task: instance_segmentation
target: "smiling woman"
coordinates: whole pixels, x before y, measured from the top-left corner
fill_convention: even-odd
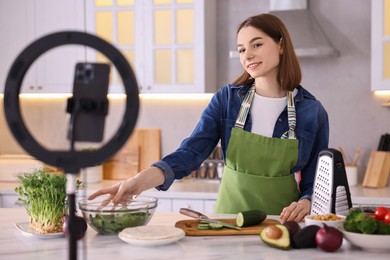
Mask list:
[[[244,71],[232,84],[228,84],[215,93],[192,134],[182,142],[179,148],[134,177],[98,191],[91,195],[90,200],[103,194],[110,194],[110,198],[115,202],[120,202],[123,197],[129,194],[138,194],[155,186],[159,190],[167,190],[175,179],[181,179],[200,167],[202,162],[210,156],[218,142],[221,142],[225,165],[215,210],[216,213],[234,213],[249,210],[261,210],[270,215],[280,215],[282,220],[302,220],[310,211],[310,202],[318,154],[328,146],[329,130],[327,113],[318,100],[300,85],[301,77],[301,70],[287,29],[277,17],[270,14],[260,14],[247,19],[240,24],[237,31],[237,46]]]

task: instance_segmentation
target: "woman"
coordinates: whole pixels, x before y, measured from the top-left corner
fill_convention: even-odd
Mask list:
[[[114,203],[119,203],[122,197],[128,194],[139,194],[145,190],[155,187],[160,190],[167,190],[175,179],[181,179],[197,169],[210,154],[220,139],[225,161],[225,167],[216,204],[216,213],[236,213],[243,210],[260,209],[269,214],[279,214],[282,221],[292,220],[301,221],[310,211],[312,188],[315,174],[318,153],[328,147],[329,131],[328,115],[318,100],[300,85],[301,77],[300,67],[288,32],[283,23],[276,17],[270,14],[262,14],[249,18],[239,25],[237,33],[237,46],[244,72],[233,84],[226,85],[215,94],[190,137],[184,140],[178,149],[147,169],[130,178],[92,194],[89,199],[104,194],[109,194]]]

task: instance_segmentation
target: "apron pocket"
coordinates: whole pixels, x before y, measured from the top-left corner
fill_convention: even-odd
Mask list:
[[[218,213],[223,213],[236,214],[240,211],[246,210],[257,209],[261,210],[270,215],[279,215],[283,209],[285,207],[298,199],[299,194],[293,174],[289,174],[279,177],[268,177],[249,174],[237,171],[225,166],[217,202],[216,211]]]

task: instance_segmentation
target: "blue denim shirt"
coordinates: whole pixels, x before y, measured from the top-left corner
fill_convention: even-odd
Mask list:
[[[220,89],[213,97],[207,107],[204,111],[196,127],[191,135],[183,141],[178,149],[152,165],[161,168],[165,175],[165,182],[156,188],[159,190],[167,190],[171,185],[175,179],[180,179],[188,175],[193,171],[198,169],[202,162],[207,159],[219,141],[220,139],[224,158],[226,158],[226,152],[232,128],[233,128],[243,99],[250,88],[250,85],[238,86],[229,84]],[[295,103],[297,120],[296,131],[297,138],[299,141],[299,152],[297,164],[292,168],[291,173],[301,171],[300,193],[300,198],[311,198],[317,163],[318,155],[321,150],[328,148],[329,136],[329,125],[327,113],[319,101],[311,94],[300,85],[298,91],[294,99]],[[287,106],[280,115],[275,125],[273,133],[273,138],[280,138],[288,129],[287,110]],[[251,131],[252,125],[251,115],[250,114],[243,130]]]

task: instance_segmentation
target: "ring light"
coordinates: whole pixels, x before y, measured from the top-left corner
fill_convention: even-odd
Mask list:
[[[7,77],[4,93],[4,110],[7,122],[11,131],[18,142],[25,150],[36,158],[48,164],[62,168],[65,172],[77,174],[81,168],[93,166],[103,162],[106,159],[110,157],[125,144],[135,125],[138,114],[139,107],[138,90],[136,79],[132,70],[129,64],[123,55],[113,46],[109,43],[93,35],[82,32],[70,31],[64,31],[47,35],[35,41],[25,48],[16,59],[12,65]],[[28,130],[21,115],[19,97],[22,81],[27,71],[33,62],[41,55],[49,50],[59,46],[69,44],[84,45],[96,49],[105,55],[114,65],[121,77],[125,88],[126,98],[126,108],[121,125],[110,141],[95,151],[62,151],[48,150],[39,144],[33,137]]]

